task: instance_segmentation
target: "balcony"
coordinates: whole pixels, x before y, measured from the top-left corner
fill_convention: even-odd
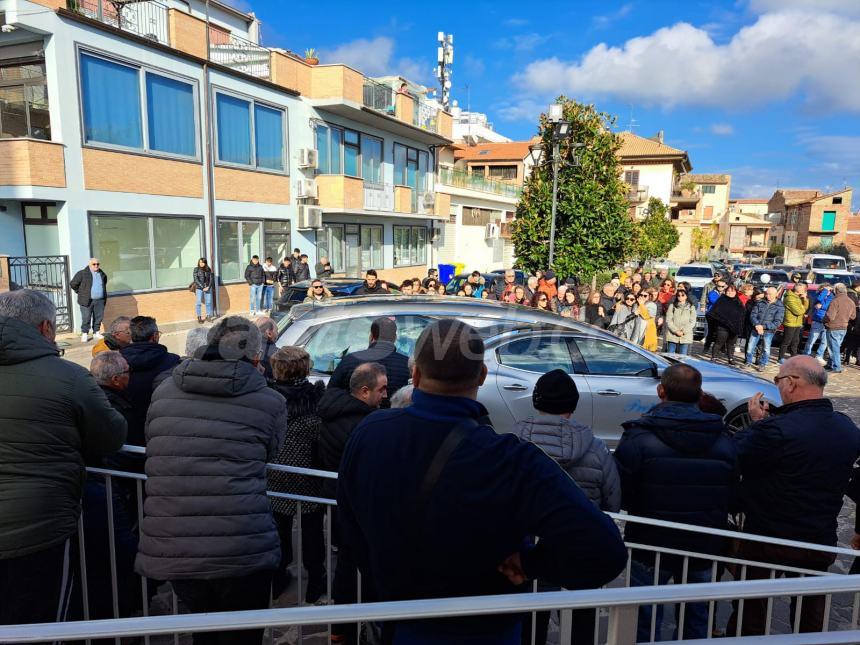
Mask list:
[[[439,182],[444,185],[459,188],[467,189],[494,194],[514,199],[518,198],[522,190],[522,186],[491,179],[451,168],[442,166],[439,172]]]
[[[637,185],[635,186],[629,186],[627,197],[628,201],[632,204],[645,203],[649,198],[649,193],[648,186]]]
[[[64,146],[58,143],[28,139],[0,139],[0,186],[25,186],[66,187],[64,159]]]
[[[141,2],[125,3],[114,3],[107,0],[70,0],[68,8],[92,19],[96,20],[121,30],[126,31],[164,45],[170,45],[168,17],[168,7],[154,0],[146,0]]]
[[[212,25],[209,26],[209,60],[234,70],[248,75],[267,80],[271,80],[271,51],[258,44]]]
[[[369,182],[364,182],[364,210],[394,212],[394,186],[387,184],[377,184]]]
[[[701,193],[699,190],[684,188],[677,184],[673,187],[671,201],[677,204],[697,204],[701,198]]]

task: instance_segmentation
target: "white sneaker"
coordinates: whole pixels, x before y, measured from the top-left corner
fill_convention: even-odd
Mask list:
[[[94,339],[99,340],[103,339],[104,336],[100,332],[96,332],[93,336]]]
[[[87,343],[89,340],[88,334],[86,333],[82,333],[81,338],[81,342],[83,343]]]
[[[823,366],[827,364],[827,362],[824,358],[820,357],[816,357],[817,362],[819,362],[819,364]]]

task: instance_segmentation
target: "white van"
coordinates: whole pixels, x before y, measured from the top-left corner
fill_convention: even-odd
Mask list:
[[[847,271],[847,264],[845,258],[837,255],[819,254],[808,254],[803,257],[803,262],[804,268],[811,270],[843,271]]]

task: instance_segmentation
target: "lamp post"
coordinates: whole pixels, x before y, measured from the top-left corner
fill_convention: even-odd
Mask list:
[[[558,173],[562,162],[560,148],[561,141],[571,137],[571,123],[563,120],[563,108],[561,104],[556,103],[549,106],[548,119],[550,123],[552,145],[550,162],[552,169],[553,180],[552,197],[548,269],[553,268],[554,256],[558,187]],[[544,146],[539,143],[528,146],[534,165],[547,162],[542,159]],[[573,165],[578,165],[578,157],[574,152]],[[572,144],[577,149],[584,144]]]

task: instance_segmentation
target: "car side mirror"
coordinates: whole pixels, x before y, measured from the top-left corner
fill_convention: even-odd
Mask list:
[[[656,366],[653,369],[654,377],[660,379],[661,379],[665,369],[664,367]]]

